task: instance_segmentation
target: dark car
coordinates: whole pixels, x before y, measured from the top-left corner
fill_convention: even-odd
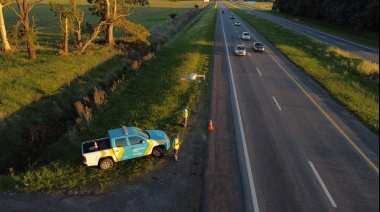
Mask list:
[[[232,14],[230,18],[232,19],[235,19],[235,16],[233,15]]]
[[[252,47],[254,51],[258,51],[263,52],[265,50],[264,45],[260,42],[254,42],[252,45]]]

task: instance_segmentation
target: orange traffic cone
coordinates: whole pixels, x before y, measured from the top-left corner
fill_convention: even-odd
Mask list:
[[[214,130],[212,122],[211,118],[208,126],[208,130],[212,131],[213,130]]]

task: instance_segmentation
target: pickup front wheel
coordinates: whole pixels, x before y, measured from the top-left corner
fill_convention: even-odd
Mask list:
[[[101,170],[105,170],[110,169],[112,168],[114,163],[112,159],[108,158],[101,160],[100,164],[99,162],[99,167]]]
[[[160,147],[155,147],[152,151],[152,155],[156,157],[162,157],[164,153],[163,149]]]

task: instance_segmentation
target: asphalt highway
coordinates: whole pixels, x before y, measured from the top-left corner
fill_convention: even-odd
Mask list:
[[[230,97],[238,156],[246,211],[379,211],[379,164],[378,149],[379,137],[361,123],[344,108],[336,103],[320,86],[307,76],[273,47],[262,37],[235,14],[236,19],[231,19],[232,14],[222,3],[218,3],[217,28],[215,43],[224,47],[214,49],[216,64],[222,64],[222,68],[228,76]],[[243,44],[249,53],[245,56],[234,56],[234,47],[238,44]],[[264,42],[266,52],[253,52],[251,46],[254,41]],[[251,33],[250,41],[243,41],[240,37],[244,31]],[[234,21],[240,21],[243,25],[235,26]]]
[[[292,30],[300,33],[319,41],[335,47],[354,55],[359,56],[357,57],[379,64],[379,49],[372,47],[368,45],[359,43],[339,36],[310,27],[300,24],[298,20],[290,21],[286,19],[267,14],[268,13],[261,12],[257,10],[253,10],[251,13],[281,25]],[[238,7],[245,10],[248,11],[250,10],[244,7]]]

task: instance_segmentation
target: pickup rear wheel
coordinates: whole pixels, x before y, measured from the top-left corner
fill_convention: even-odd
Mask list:
[[[112,159],[108,158],[101,160],[100,164],[99,162],[99,167],[101,170],[105,170],[110,169],[112,168],[114,163]]]
[[[153,156],[158,157],[162,157],[164,154],[164,152],[162,148],[160,147],[155,147],[154,149],[153,147],[152,154]]]

